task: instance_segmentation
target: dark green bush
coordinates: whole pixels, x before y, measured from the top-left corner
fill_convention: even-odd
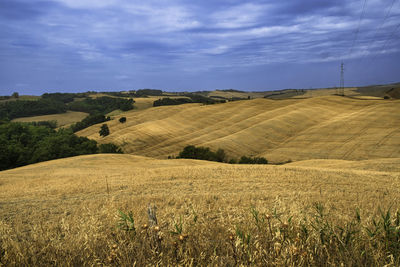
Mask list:
[[[101,127],[99,132],[100,136],[104,137],[109,135],[110,133],[109,129],[107,125],[108,124],[103,124]]]
[[[226,157],[224,150],[220,149],[216,152],[211,151],[209,148],[205,147],[196,147],[192,145],[188,146],[186,146],[179,154],[178,158],[185,158],[192,159],[207,160],[211,161],[224,162]]]
[[[268,164],[268,160],[263,157],[253,157],[255,158],[250,157],[242,156],[239,161],[239,164]]]
[[[219,149],[215,152],[211,151],[209,148],[205,147],[196,147],[192,145],[188,146],[186,146],[179,154],[178,158],[182,158],[195,159],[213,161],[221,162],[225,162],[226,158],[226,155],[223,149]]]

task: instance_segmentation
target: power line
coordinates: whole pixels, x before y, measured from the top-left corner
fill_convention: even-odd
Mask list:
[[[383,51],[386,47],[386,46],[388,43],[393,37],[400,27],[400,24],[398,24],[394,30],[390,35],[387,40],[386,40],[382,49]]]
[[[341,66],[341,75],[340,86],[340,90],[339,95],[344,96],[344,64],[342,61]]]
[[[384,52],[386,48],[386,47],[389,42],[393,37],[399,29],[400,28],[400,24],[398,24],[390,34],[386,40],[385,40],[383,45],[381,49],[378,51],[380,51]],[[368,65],[373,61],[376,59],[377,55],[376,53],[370,60],[369,60],[367,65]]]
[[[362,11],[358,22],[357,29],[355,32],[355,33],[351,48],[348,55],[350,57],[352,53],[360,31],[361,21],[363,20],[365,13],[367,2],[367,0],[364,0]],[[340,78],[341,76],[339,94],[340,95],[344,96],[344,63],[342,57],[340,59],[341,63],[341,67],[340,69],[341,73]]]
[[[358,23],[357,30],[356,30],[352,45],[349,53],[349,55],[350,57],[353,51],[353,49],[358,38],[358,35],[360,30],[361,22],[365,14],[367,0],[364,0],[364,2],[362,12]]]
[[[373,43],[374,43],[379,31],[380,31],[387,20],[390,16],[391,11],[394,5],[394,3],[398,0],[393,0],[387,12],[386,13],[384,18],[382,22],[378,28],[376,30],[366,50],[367,54],[363,56],[362,61],[367,55],[368,57],[368,52],[370,49]]]

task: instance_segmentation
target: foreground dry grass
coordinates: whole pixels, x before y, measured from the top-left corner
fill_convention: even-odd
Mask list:
[[[75,123],[80,121],[87,116],[88,116],[88,113],[72,111],[67,111],[66,113],[58,114],[47,115],[37,116],[18,118],[11,121],[18,122],[25,122],[46,121],[53,121],[53,120],[57,121],[57,123],[58,127],[70,125],[70,124]]]
[[[379,209],[386,211],[391,207],[392,215],[400,205],[400,159],[388,159],[356,162],[327,160],[299,162],[279,166],[231,165],[191,160],[159,160],[129,155],[89,155],[46,162],[6,171],[0,172],[0,264],[9,265],[173,265],[322,265],[366,265],[399,264],[399,228],[389,228],[377,221],[380,226],[375,228],[372,219],[380,214]],[[147,209],[149,203],[157,206],[158,228],[148,226]],[[124,227],[116,228],[121,216],[117,210],[125,212]],[[363,227],[378,229],[374,236],[369,236]],[[135,232],[127,214],[130,210],[134,219]],[[382,229],[393,229],[394,236],[387,237],[387,231]],[[358,208],[361,221],[353,219]],[[396,224],[396,219],[388,218],[390,222]]]
[[[272,162],[283,162],[288,160],[321,159],[339,159],[352,160],[400,157],[400,132],[399,127],[400,123],[399,100],[363,100],[332,96],[326,96],[307,99],[298,99],[278,100],[258,99],[203,106],[196,104],[151,108],[140,111],[133,111],[122,114],[128,119],[123,125],[116,120],[108,122],[111,134],[103,139],[98,133],[100,125],[95,125],[83,130],[78,134],[103,142],[113,142],[122,146],[125,152],[143,156],[166,158],[170,155],[177,155],[187,145],[206,146],[215,150],[222,147],[230,157],[237,158],[244,155],[265,157]]]

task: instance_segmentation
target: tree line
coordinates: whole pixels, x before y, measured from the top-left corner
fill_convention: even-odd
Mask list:
[[[195,159],[212,161],[229,163],[232,164],[268,164],[268,160],[263,157],[254,157],[242,156],[239,160],[233,159],[228,159],[227,155],[223,149],[219,149],[215,152],[211,150],[207,147],[198,147],[190,145],[184,148],[179,154],[177,158]],[[171,158],[173,157],[168,157]]]
[[[90,114],[81,121],[71,126],[72,131],[76,132],[92,125],[110,120],[110,118],[105,115],[114,110],[119,109],[125,111],[133,109],[134,100],[132,99],[117,98],[113,97],[101,97],[93,99],[88,97],[90,93],[44,93],[42,98],[36,101],[22,100],[9,101],[0,103],[0,121],[6,122],[16,118],[65,113],[67,110],[85,112]],[[76,98],[84,98],[76,102]]]
[[[190,103],[201,103],[207,105],[211,104],[224,103],[227,101],[225,100],[220,100],[212,99],[212,98],[200,95],[191,93],[185,93],[181,96],[187,96],[184,98],[170,98],[168,97],[159,99],[153,102],[154,107],[158,106],[173,105],[178,105]]]
[[[102,144],[98,145],[96,141],[83,137],[79,137],[73,133],[71,129],[62,129],[56,130],[47,126],[39,126],[32,123],[20,123],[8,122],[0,125],[0,170],[4,170],[44,161],[61,158],[87,154],[104,153],[122,153],[122,150],[114,144]]]

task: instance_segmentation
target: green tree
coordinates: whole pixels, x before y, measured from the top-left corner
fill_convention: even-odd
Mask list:
[[[12,95],[13,98],[19,98],[19,93],[18,92],[14,92]]]
[[[109,128],[108,128],[107,124],[103,124],[101,127],[101,128],[99,132],[100,136],[103,136],[104,137],[110,134]]]

